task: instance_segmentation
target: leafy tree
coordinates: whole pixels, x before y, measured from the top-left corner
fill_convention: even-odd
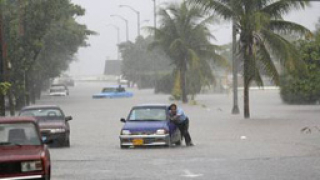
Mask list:
[[[122,64],[122,73],[126,79],[134,83],[137,83],[139,88],[143,88],[146,87],[142,84],[150,84],[154,85],[154,83],[158,76],[165,74],[171,70],[170,66],[170,62],[168,58],[162,50],[158,49],[150,50],[149,47],[152,42],[153,37],[148,37],[145,39],[142,37],[138,37],[135,43],[129,42],[124,43],[120,44],[120,50],[123,59]]]
[[[175,73],[172,73],[180,76],[179,80],[181,91],[181,98],[184,103],[188,102],[187,94],[195,94],[196,90],[194,87],[197,86],[201,87],[205,81],[212,81],[214,78],[211,71],[210,64],[210,60],[220,61],[224,61],[224,59],[216,53],[217,46],[211,44],[210,39],[213,38],[208,28],[208,24],[214,22],[215,17],[206,15],[202,8],[184,2],[179,5],[177,4],[169,4],[167,8],[160,9],[159,14],[161,18],[161,24],[159,28],[153,29],[155,32],[155,41],[154,46],[161,46],[168,55],[172,61]],[[188,71],[195,73],[189,76],[190,81],[188,84]],[[188,86],[190,87],[191,92],[187,92]],[[202,82],[196,85],[195,85],[196,82]],[[190,77],[197,77],[192,79]],[[175,87],[179,87],[176,84]]]
[[[7,79],[12,85],[9,91],[9,96],[15,97],[18,107],[27,105],[31,102],[35,102],[36,97],[40,97],[40,93],[44,82],[46,82],[51,78],[58,76],[64,71],[68,69],[70,62],[74,60],[73,56],[77,51],[80,46],[86,46],[86,40],[89,35],[95,34],[94,32],[87,29],[85,25],[78,24],[74,19],[78,16],[84,15],[85,11],[80,6],[72,4],[69,0],[49,0],[45,1],[41,0],[26,1],[14,0],[8,0],[1,4],[3,6],[4,24],[5,37],[10,43],[7,44],[7,57],[12,68],[6,74],[8,75]]]
[[[297,72],[289,74],[286,74],[282,77],[281,90],[280,92],[282,100],[286,103],[291,104],[314,104],[320,101],[320,67],[318,63],[309,61],[308,63],[307,61],[307,73],[301,73]]]
[[[320,33],[318,27],[315,33],[315,38],[312,40],[300,40],[296,42],[297,49],[298,49],[301,55],[302,60],[306,63],[307,71],[292,71],[288,72],[282,77],[281,90],[281,96],[284,102],[290,104],[313,104],[320,101]]]
[[[226,20],[233,20],[240,34],[239,49],[243,64],[244,88],[244,118],[250,118],[249,101],[249,90],[250,84],[254,81],[259,85],[263,85],[261,74],[261,70],[265,71],[267,75],[271,77],[275,84],[279,85],[279,75],[275,67],[272,57],[276,57],[284,62],[281,63],[288,69],[294,69],[299,67],[303,67],[303,62],[301,61],[294,45],[280,35],[294,33],[302,35],[311,34],[309,30],[298,24],[284,20],[283,20],[282,16],[290,11],[290,10],[303,8],[306,6],[307,2],[292,0],[279,0],[275,1],[267,0],[196,0],[192,1],[203,5],[207,10],[212,10]]]

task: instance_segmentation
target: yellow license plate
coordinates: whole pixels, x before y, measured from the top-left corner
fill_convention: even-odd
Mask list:
[[[144,143],[143,139],[133,139],[132,143],[133,141],[133,145],[137,145],[135,146],[139,145],[143,145]]]

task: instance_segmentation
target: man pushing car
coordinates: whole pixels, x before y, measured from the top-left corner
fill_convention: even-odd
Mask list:
[[[176,104],[171,104],[169,107],[169,112],[170,120],[178,127],[180,131],[182,136],[183,136],[185,140],[186,146],[194,146],[194,144],[192,142],[191,137],[188,130],[189,128],[189,118],[185,115],[184,111],[180,108],[178,108]]]

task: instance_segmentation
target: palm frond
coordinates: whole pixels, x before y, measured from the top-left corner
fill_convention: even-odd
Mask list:
[[[256,66],[254,71],[255,73],[252,80],[254,80],[259,87],[263,87],[264,85],[261,75],[259,72],[259,66]]]
[[[197,4],[201,4],[206,10],[212,10],[215,12],[213,13],[219,14],[222,18],[231,20],[230,19],[235,15],[233,10],[228,6],[227,2],[229,2],[230,1],[226,1],[208,0],[193,0],[193,2]]]
[[[275,1],[261,9],[261,11],[269,15],[270,15],[270,17],[278,19],[282,17],[282,15],[283,15],[287,14],[290,10],[295,9],[303,9],[307,6],[308,2],[304,1],[296,0],[278,0],[280,1]]]
[[[280,83],[279,74],[271,57],[270,54],[267,49],[263,43],[264,42],[260,42],[259,45],[258,57],[257,59],[261,64],[264,71],[265,69],[265,71],[270,78],[271,76],[271,78],[276,85],[279,85]]]
[[[197,53],[192,49],[188,48],[187,52],[188,60],[189,58],[191,62],[191,66],[197,66],[198,68],[200,59]]]
[[[308,37],[312,36],[312,32],[310,30],[303,26],[299,24],[293,22],[281,20],[272,20],[271,22],[270,20],[269,26],[270,30],[277,32],[278,32],[281,34],[288,34],[292,35],[293,34],[302,36],[307,37]]]
[[[170,53],[174,56],[178,57],[181,56],[181,52],[183,52],[187,53],[187,48],[188,50],[187,46],[183,40],[179,38],[175,39],[174,39],[170,45],[169,48]]]
[[[300,58],[300,56],[294,45],[291,44],[291,43],[281,36],[272,32],[267,30],[264,30],[260,32],[262,32],[263,39],[264,39],[266,44],[275,56],[284,61],[283,65],[287,66],[285,67],[291,70],[303,68],[304,67],[304,63],[303,62]]]

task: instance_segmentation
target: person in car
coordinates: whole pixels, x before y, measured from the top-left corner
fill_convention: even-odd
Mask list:
[[[188,128],[189,130],[189,118],[185,115],[184,111],[180,108],[178,108],[176,104],[171,104],[169,107],[169,111],[170,119],[179,129],[181,133],[185,140],[186,146],[192,146],[194,145],[192,142],[190,134]]]

